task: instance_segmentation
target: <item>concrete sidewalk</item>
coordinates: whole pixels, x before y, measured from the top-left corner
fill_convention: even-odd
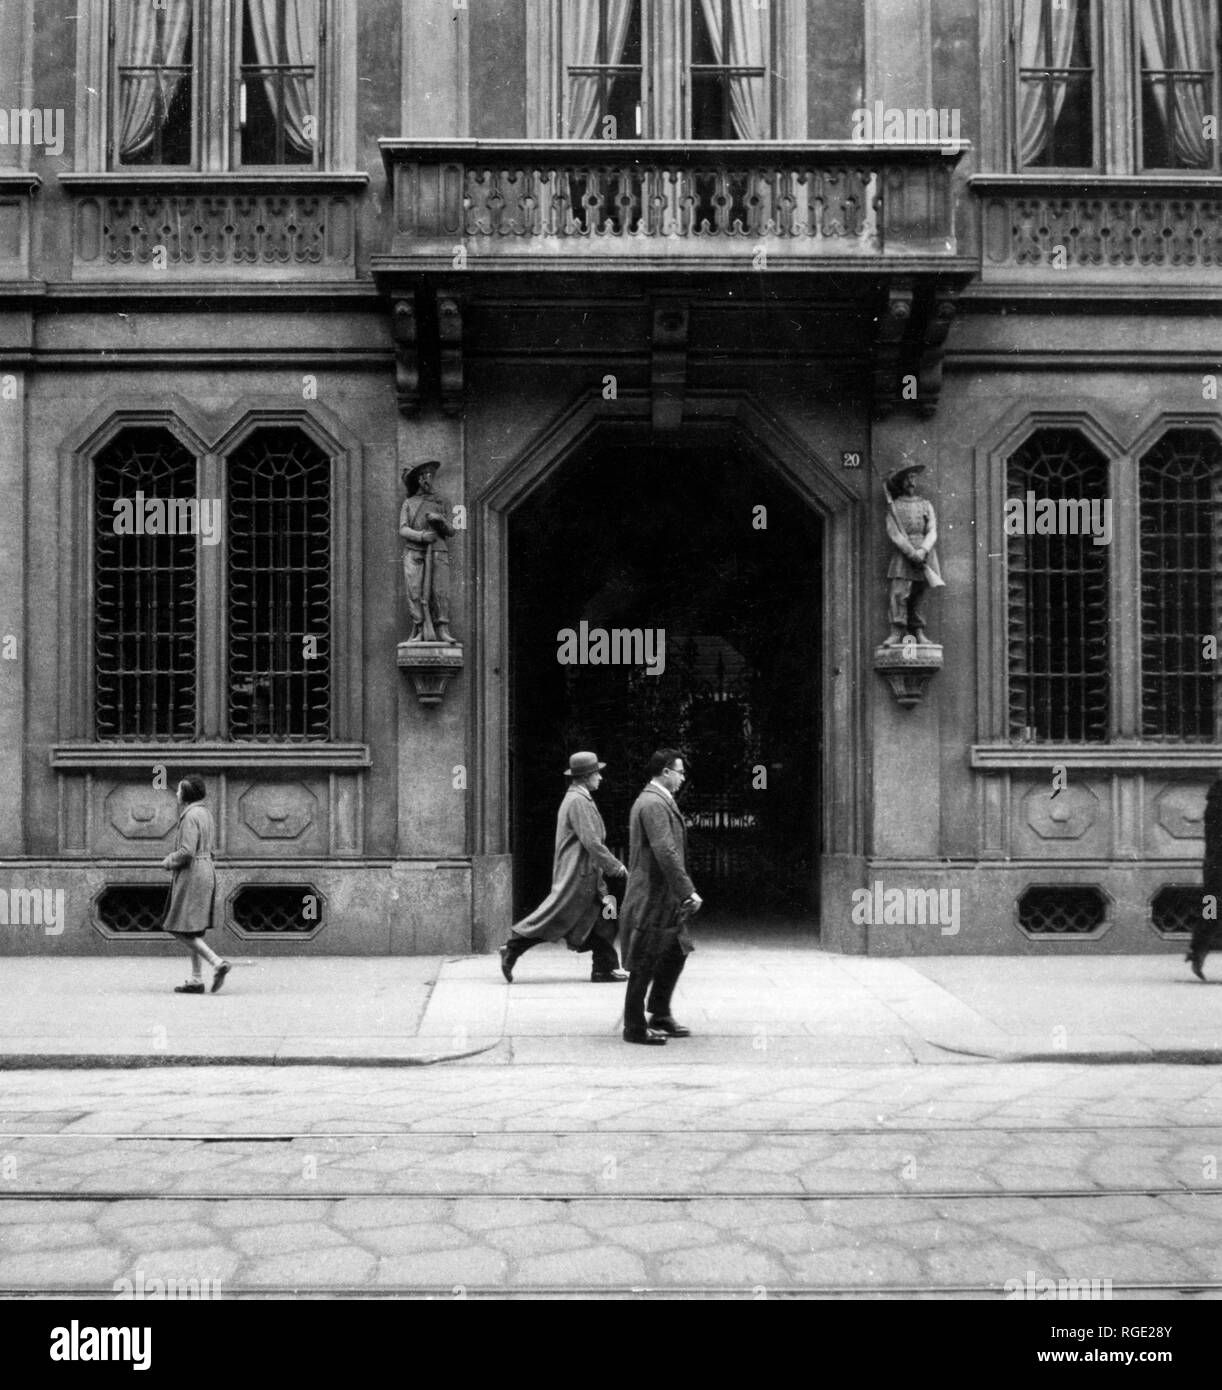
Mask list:
[[[540,948],[519,961],[514,985],[504,984],[496,957],[285,958],[240,961],[219,995],[179,996],[171,988],[183,978],[181,961],[166,954],[151,958],[0,958],[0,1068],[202,1065],[418,1065],[469,1058],[507,1064],[661,1065],[681,1057],[684,1063],[786,1065],[968,1064],[981,1061],[1222,1063],[1222,957],[1209,986],[1194,980],[1178,955],[1017,958],[989,957],[863,958],[827,954],[801,939],[722,937],[701,941],[676,994],[675,1012],[694,1034],[660,1048],[627,1048],[620,1039],[623,986],[590,984],[589,961],[560,947]]]

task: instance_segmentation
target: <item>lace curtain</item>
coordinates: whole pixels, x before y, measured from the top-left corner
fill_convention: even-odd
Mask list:
[[[1176,165],[1199,169],[1210,165],[1210,152],[1204,130],[1211,59],[1209,48],[1209,18],[1204,0],[1171,0],[1168,6],[1161,0],[1139,0],[1137,8],[1142,60],[1143,82],[1161,116],[1167,144]],[[1179,78],[1175,80],[1174,129],[1168,129],[1172,106],[1171,79],[1161,75],[1169,69],[1186,69],[1204,74],[1200,79]],[[1157,79],[1146,76],[1153,71],[1160,74]]]
[[[767,68],[766,7],[756,8],[751,0],[701,0],[716,63],[739,67]],[[735,133],[742,140],[762,140],[768,137],[768,117],[766,109],[765,84],[758,76],[735,75],[730,78],[731,116]],[[729,56],[724,55],[723,7],[729,7]]]
[[[601,17],[599,0],[569,0],[564,9],[565,63],[566,70],[597,65],[600,61],[599,45]],[[599,98],[603,83],[599,76],[569,72],[565,134],[568,138],[582,140],[595,137],[600,117]],[[635,0],[606,0],[606,51],[601,60],[604,64],[613,66],[619,63],[623,54]]]
[[[120,80],[118,125],[120,160],[130,163],[148,150],[186,74],[173,69],[182,64],[192,27],[193,0],[164,0],[163,7],[155,7],[146,0],[128,0],[122,7],[118,37],[117,62]],[[127,72],[131,68],[147,70]]]
[[[298,153],[310,154],[315,143],[307,126],[307,117],[312,115],[312,96],[317,58],[318,0],[246,0],[259,67],[289,66],[309,70],[295,73],[263,72],[262,78],[266,95],[276,121],[283,126],[287,144]]]

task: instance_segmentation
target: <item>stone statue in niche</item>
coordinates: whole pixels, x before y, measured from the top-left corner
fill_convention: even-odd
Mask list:
[[[407,495],[401,509],[399,532],[404,541],[404,570],[407,602],[411,623],[408,643],[437,642],[452,644],[455,640],[450,629],[450,584],[448,538],[456,534],[450,522],[451,508],[446,498],[433,490],[433,479],[442,465],[438,460],[429,460],[405,469],[401,476]]]
[[[916,493],[916,475],[926,470],[924,464],[909,464],[892,471],[885,480],[888,508],[886,523],[893,550],[888,568],[890,633],[883,643],[883,647],[899,647],[914,640],[920,645],[931,645],[925,631],[925,620],[920,607],[928,589],[945,587],[934,550],[937,540],[936,515],[932,503]]]

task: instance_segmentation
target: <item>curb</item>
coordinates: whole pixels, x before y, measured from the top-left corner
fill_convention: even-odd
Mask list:
[[[91,1054],[47,1053],[11,1054],[0,1056],[0,1071],[31,1070],[131,1070],[168,1067],[318,1067],[383,1068],[429,1066],[482,1055],[500,1046],[503,1039],[485,1046],[464,1051],[398,1056],[359,1056],[277,1055],[273,1056],[174,1054]]]

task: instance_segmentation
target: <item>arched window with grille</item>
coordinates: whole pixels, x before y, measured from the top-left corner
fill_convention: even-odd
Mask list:
[[[227,463],[228,557],[228,735],[235,740],[325,740],[331,737],[331,458],[299,428],[278,426],[258,429],[234,450]]]
[[[1181,428],[1168,431],[1139,461],[1141,586],[1141,730],[1144,738],[1215,742],[1222,726],[1218,711],[1222,693],[1218,662],[1203,660],[1203,638],[1217,634],[1222,607],[1222,442],[1209,430]]]
[[[197,737],[197,537],[191,533],[161,534],[161,527],[144,528],[147,501],[192,500],[197,492],[197,459],[169,429],[153,426],[124,429],[93,459],[94,651],[94,726],[98,740],[189,740]],[[130,527],[122,518],[125,510],[135,525]]]
[[[1109,737],[1108,618],[1108,546],[1095,544],[1089,534],[1015,534],[1008,536],[1008,696],[1010,737],[1018,741],[1103,742]],[[1036,431],[1007,461],[1006,498],[1039,501],[1103,502],[1108,491],[1108,469],[1105,457],[1074,429],[1052,428]]]

